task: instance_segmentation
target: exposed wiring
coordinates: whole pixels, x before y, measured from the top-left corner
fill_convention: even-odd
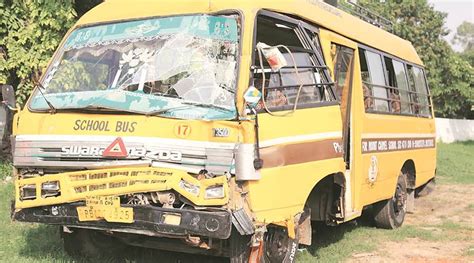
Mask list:
[[[304,85],[299,73],[299,71],[294,56],[288,47],[284,45],[280,45],[267,47],[262,47],[258,45],[257,44],[257,49],[259,56],[260,67],[262,71],[262,100],[264,109],[271,115],[274,116],[281,116],[279,117],[287,116],[292,114],[296,111],[301,91]],[[291,58],[292,59],[297,79],[300,84],[298,89],[297,94],[292,111],[279,114],[273,112],[267,107],[265,97],[265,85],[266,79],[263,62],[262,50],[265,49],[269,49],[271,48],[283,48],[287,51]]]

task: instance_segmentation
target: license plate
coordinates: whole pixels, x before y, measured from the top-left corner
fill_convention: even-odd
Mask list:
[[[109,222],[129,223],[133,223],[133,208],[128,208],[120,207],[120,201],[119,197],[87,197],[86,200],[86,206],[81,207],[77,207],[77,210],[79,221],[95,221],[99,220],[104,219]]]

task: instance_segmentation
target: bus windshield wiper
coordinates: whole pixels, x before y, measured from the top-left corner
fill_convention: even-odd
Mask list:
[[[50,113],[55,114],[57,111],[55,107],[50,103],[44,94],[42,90],[42,89],[46,90],[46,88],[40,83],[42,82],[37,81],[35,84],[43,98],[47,104],[50,109]]]
[[[89,106],[79,107],[67,107],[63,108],[55,109],[55,112],[61,112],[76,111],[74,112],[81,111],[85,111],[108,112],[122,112],[131,113],[140,114],[140,112],[132,111],[133,110],[118,109],[105,106],[101,106],[87,105]]]

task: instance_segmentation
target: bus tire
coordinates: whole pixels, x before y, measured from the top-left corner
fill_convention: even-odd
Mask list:
[[[126,245],[120,242],[115,238],[106,235],[98,231],[83,229],[73,229],[72,233],[67,233],[63,232],[62,237],[63,239],[64,249],[67,254],[73,257],[92,259],[114,259],[114,262],[120,262],[120,258],[122,255]]]
[[[265,233],[263,253],[261,261],[267,263],[279,262],[286,263],[291,263],[295,262],[297,249],[299,244],[298,239],[298,233],[296,233],[296,238],[293,239],[288,236],[287,228],[278,226],[269,226],[266,233]]]
[[[394,229],[399,227],[403,224],[406,213],[407,205],[407,200],[408,196],[407,191],[407,179],[405,174],[401,173],[398,178],[397,184],[394,196],[388,200],[385,200],[375,204],[374,207],[374,217],[376,226],[380,228],[389,229]]]

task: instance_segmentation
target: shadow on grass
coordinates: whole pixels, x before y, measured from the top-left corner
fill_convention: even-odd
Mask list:
[[[228,259],[206,256],[191,254],[172,252],[164,251],[142,248],[135,247],[134,249],[132,246],[133,252],[126,258],[134,262],[147,263],[153,263],[157,262],[164,263],[219,263],[229,262]]]
[[[181,263],[200,263],[209,262],[214,263],[227,262],[229,261],[222,258],[218,258],[182,253],[171,252],[128,246],[119,258],[103,258],[99,259],[71,258],[63,251],[63,243],[60,234],[60,227],[56,226],[40,225],[30,229],[25,232],[25,242],[20,251],[20,255],[24,257],[46,261],[59,262],[127,262],[136,263],[140,262]],[[362,216],[356,220],[333,227],[318,223],[313,223],[313,244],[307,248],[308,252],[312,255],[318,257],[320,250],[333,244],[343,239],[345,235],[360,227],[373,227],[374,225],[370,210],[366,210]]]
[[[375,223],[373,219],[373,213],[370,207],[363,212],[362,216],[352,221],[347,222],[337,226],[328,226],[321,222],[313,222],[312,227],[313,230],[312,245],[307,248],[308,252],[313,256],[318,257],[321,250],[338,242],[343,239],[346,235],[355,230],[359,227],[375,227]]]
[[[63,242],[60,233],[60,226],[39,225],[26,231],[25,232],[25,241],[22,245],[20,252],[20,256],[34,260],[40,260],[48,262],[73,262],[77,263],[88,262],[96,262],[113,263],[117,262],[144,263],[150,262],[171,263],[212,263],[229,262],[221,258],[208,257],[197,255],[192,255],[184,253],[179,253],[129,246],[128,245],[120,256],[112,258],[81,258],[71,257],[66,254],[63,248]]]
[[[457,142],[455,143],[460,144],[466,146],[474,146],[474,140],[470,140],[468,141],[464,141]]]

